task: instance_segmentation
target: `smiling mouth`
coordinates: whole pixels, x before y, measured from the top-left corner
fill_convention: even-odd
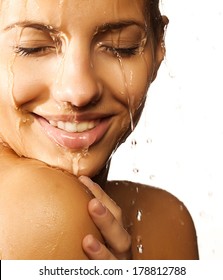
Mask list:
[[[52,118],[47,118],[34,114],[37,120],[41,126],[45,134],[49,138],[55,143],[65,148],[74,150],[78,150],[87,148],[100,141],[104,137],[108,130],[110,126],[111,122],[111,117],[104,117],[87,121],[88,120],[70,120],[66,117],[62,117]]]
[[[87,131],[92,129],[96,127],[100,122],[100,120],[91,121],[77,122],[67,122],[61,121],[49,120],[49,124],[52,125],[52,126],[65,131],[68,132],[75,133],[79,133]]]

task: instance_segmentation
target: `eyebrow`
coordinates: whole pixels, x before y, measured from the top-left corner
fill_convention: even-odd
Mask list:
[[[16,22],[9,25],[4,28],[3,31],[8,31],[14,28],[19,27],[28,27],[33,28],[39,30],[51,32],[55,33],[59,32],[58,28],[51,25],[38,22],[28,21],[19,21],[21,22]]]
[[[108,31],[119,30],[131,26],[135,25],[139,27],[145,31],[146,31],[147,27],[145,23],[144,24],[138,21],[132,20],[121,20],[117,22],[109,22],[97,27],[95,33],[104,33]]]
[[[129,27],[135,25],[144,30],[145,32],[147,28],[146,24],[139,21],[133,20],[120,20],[116,22],[108,22],[96,27],[95,32],[95,34],[108,32],[109,31],[118,30]],[[7,26],[2,30],[5,31],[9,31],[14,28],[19,27],[28,27],[36,29],[53,33],[59,33],[59,28],[49,24],[45,24],[41,22],[27,21],[21,21],[13,23]]]

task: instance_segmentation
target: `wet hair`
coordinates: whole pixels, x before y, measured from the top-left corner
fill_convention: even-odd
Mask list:
[[[164,32],[165,24],[163,21],[160,11],[159,6],[159,0],[145,0],[145,10],[146,14],[145,15],[149,25],[149,30],[153,30],[152,31],[154,37],[155,43],[158,43]]]

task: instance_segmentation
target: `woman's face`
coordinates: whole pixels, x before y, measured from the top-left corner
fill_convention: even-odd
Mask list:
[[[3,142],[7,143],[18,155],[43,161],[50,165],[64,169],[77,175],[86,175],[92,177],[98,173],[106,163],[112,153],[131,131],[141,113],[148,87],[155,76],[162,57],[162,52],[159,48],[154,51],[151,37],[143,15],[143,1],[133,0],[130,5],[128,0],[96,0],[92,1],[84,0],[19,0],[15,1],[3,0],[1,4],[0,29],[0,135]]]

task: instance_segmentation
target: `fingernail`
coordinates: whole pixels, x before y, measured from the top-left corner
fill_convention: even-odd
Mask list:
[[[100,245],[99,241],[92,236],[89,236],[88,244],[88,248],[93,252],[95,252],[99,251],[100,247]]]
[[[106,210],[106,208],[99,200],[95,199],[93,200],[95,200],[94,209],[93,211],[98,215],[102,215],[105,214]]]

